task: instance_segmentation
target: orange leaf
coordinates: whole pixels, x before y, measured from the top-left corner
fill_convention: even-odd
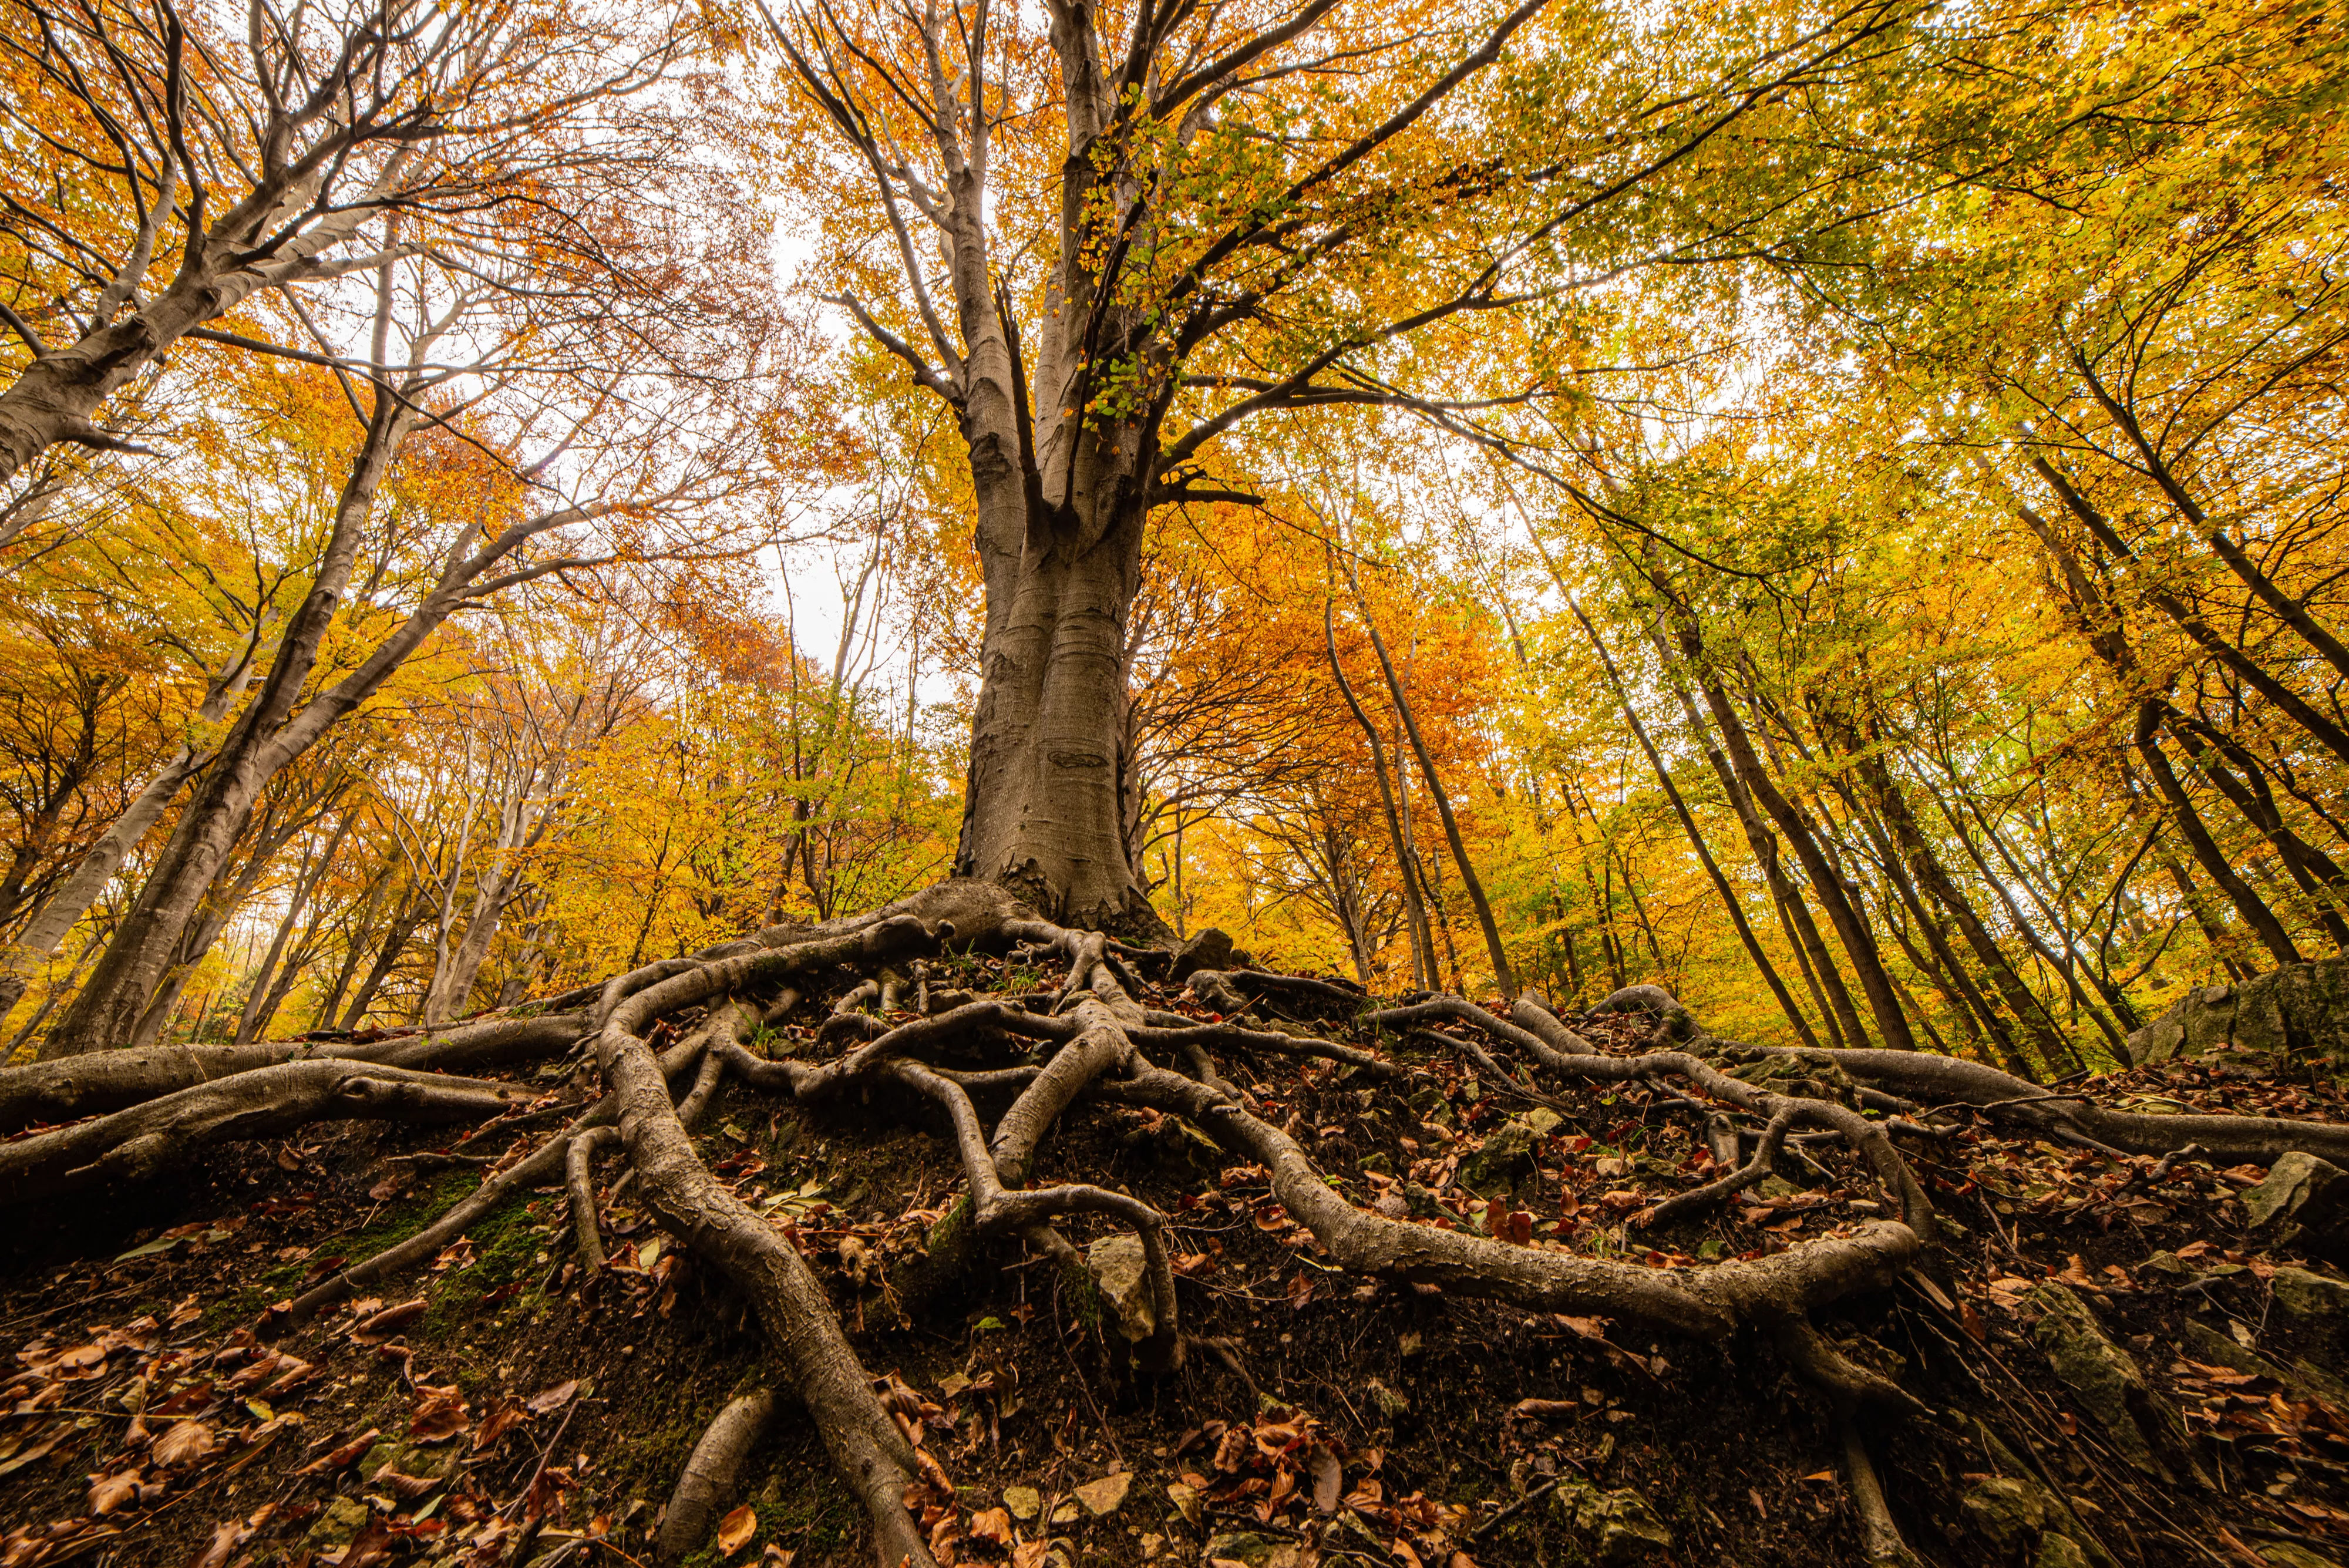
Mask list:
[[[759,1522],[755,1509],[748,1502],[737,1507],[726,1515],[719,1527],[717,1541],[722,1553],[730,1556],[744,1548],[757,1534]]]

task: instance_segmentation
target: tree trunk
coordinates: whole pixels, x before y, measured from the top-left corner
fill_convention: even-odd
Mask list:
[[[2302,962],[2302,956],[2273,912],[2233,869],[2214,842],[2161,748],[2158,735],[2168,707],[2157,699],[2146,698],[2140,704],[2134,741],[2198,861],[2280,963]]]
[[[1027,552],[1007,570],[988,572],[988,613],[957,874],[1003,882],[1030,905],[1061,923],[1146,934],[1156,924],[1128,853],[1124,803],[1132,763],[1126,742],[1127,618],[1138,581],[1139,517],[1071,558],[1055,548]]]
[[[1517,990],[1488,899],[1465,849],[1454,810],[1379,632],[1365,612],[1364,624],[1386,684],[1436,807],[1445,837],[1485,937],[1496,983],[1504,1001],[1514,1001]]]
[[[1410,848],[1405,837],[1387,766],[1385,748],[1374,723],[1364,711],[1342,669],[1334,638],[1334,606],[1325,600],[1325,640],[1333,675],[1350,713],[1366,738],[1403,898],[1413,962],[1413,986],[1422,989],[1435,989],[1437,982],[1433,945],[1426,911],[1413,873]]]
[[[340,604],[372,503],[411,416],[387,396],[379,400],[337,502],[333,530],[308,593],[293,618],[261,691],[221,746],[219,757],[199,784],[129,914],[75,1002],[44,1043],[44,1058],[111,1047],[127,1039],[163,979],[174,949],[240,834],[269,778],[324,729],[320,723],[290,753],[283,736]]]
[[[1749,923],[1740,899],[1712,855],[1701,831],[1630,702],[1630,696],[1602,640],[1578,604],[1569,599],[1569,607],[1593,645],[1617,701],[1656,778],[1741,940],[1803,1045],[1817,1047],[1819,1041]]]
[[[0,960],[0,1018],[5,1018],[24,994],[33,972],[47,962],[111,881],[132,849],[155,825],[182,785],[210,759],[212,753],[185,742],[150,778],[67,879],[36,912],[26,931]],[[212,684],[193,720],[203,727],[220,722],[243,694],[257,665],[257,635],[242,645],[227,670]]]

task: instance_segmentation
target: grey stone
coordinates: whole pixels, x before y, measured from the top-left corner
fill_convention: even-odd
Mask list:
[[[1605,1568],[1670,1560],[1674,1537],[1642,1493],[1630,1487],[1603,1490],[1591,1483],[1576,1478],[1563,1483],[1550,1494],[1550,1511],[1579,1535],[1593,1562]]]
[[[2047,1524],[2048,1509],[2042,1490],[2025,1480],[2006,1477],[1989,1477],[1972,1483],[1961,1500],[1961,1510],[1970,1528],[2010,1560],[2039,1541]]]
[[[1510,1189],[1533,1173],[1533,1151],[1540,1135],[1526,1120],[1510,1119],[1484,1138],[1482,1147],[1461,1161],[1456,1179],[1461,1186],[1485,1197]]]
[[[1146,1276],[1145,1261],[1140,1239],[1131,1232],[1123,1232],[1093,1241],[1087,1250],[1087,1265],[1102,1301],[1112,1310],[1121,1332],[1130,1343],[1148,1339],[1156,1332],[1155,1312]]]
[[[2336,1067],[2349,1061],[2349,959],[2337,958],[2282,966],[2236,986],[2218,985],[2193,990],[2160,1017],[2127,1036],[2127,1052],[2135,1063],[2147,1064],[2202,1055],[2224,1049],[2322,1059]]]
[[[2293,1317],[2316,1320],[2337,1330],[2349,1316],[2349,1283],[2293,1266],[2278,1267],[2271,1282],[2276,1307]]]
[[[1173,980],[1178,982],[1187,980],[1192,973],[1200,970],[1221,971],[1233,967],[1235,953],[1232,939],[1219,929],[1210,927],[1198,931],[1178,950],[1173,968]]]
[[[369,1518],[369,1510],[354,1497],[338,1496],[330,1500],[303,1539],[303,1546],[309,1550],[322,1550],[348,1545],[366,1527]]]
[[[2339,1227],[2345,1200],[2349,1200],[2349,1172],[2311,1154],[2292,1150],[2277,1158],[2265,1179],[2240,1193],[2253,1228],[2270,1231],[2273,1243],[2286,1243],[2304,1231],[2328,1234]]]
[[[1293,1568],[1299,1552],[1295,1542],[1283,1538],[1247,1532],[1225,1532],[1210,1537],[1203,1553],[1203,1561],[1209,1563],[1227,1562],[1244,1564],[1246,1568]]]
[[[2320,1555],[2298,1544],[2288,1542],[2261,1543],[2258,1549],[2261,1557],[2273,1568],[2342,1568],[2335,1559]]]
[[[2084,1548],[2067,1536],[2052,1532],[2042,1538],[2039,1550],[2033,1561],[2033,1568],[2091,1568],[2091,1558]]]
[[[2123,1458],[2143,1472],[2168,1480],[2178,1480],[2180,1469],[2199,1477],[2199,1468],[2191,1459],[2182,1419],[2168,1400],[2152,1388],[2136,1361],[2106,1335],[2092,1310],[2073,1290],[2052,1280],[2035,1285],[2025,1299],[2043,1314],[2032,1331],[2059,1377],[2070,1386]]]

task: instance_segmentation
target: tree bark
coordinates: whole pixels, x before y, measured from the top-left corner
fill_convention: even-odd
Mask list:
[[[1369,743],[1372,766],[1404,901],[1413,954],[1414,986],[1433,990],[1438,985],[1433,946],[1427,914],[1413,873],[1410,847],[1404,836],[1389,774],[1383,742],[1345,675],[1334,639],[1334,605],[1325,600],[1325,639],[1333,676],[1348,708]]]

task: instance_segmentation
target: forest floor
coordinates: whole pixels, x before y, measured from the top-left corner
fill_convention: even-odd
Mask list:
[[[829,1282],[853,1345],[951,1479],[956,1504],[925,1517],[943,1563],[1294,1564],[1842,1564],[1866,1562],[1836,1416],[1759,1335],[1701,1344],[1334,1272],[1265,1185],[1173,1116],[1108,1106],[1062,1123],[1038,1172],[1129,1189],[1175,1217],[1185,1363],[1154,1378],[1130,1366],[1114,1302],[1011,1247],[909,1322],[893,1285],[960,1185],[925,1104],[881,1090],[818,1116],[731,1081],[697,1133],[705,1161],[791,1237]],[[417,1231],[549,1127],[543,1111],[455,1132],[347,1123],[226,1149],[113,1209],[81,1205],[14,1225],[0,1271],[0,1568],[410,1563],[649,1563],[651,1530],[698,1436],[729,1397],[777,1377],[740,1297],[665,1235],[626,1189],[605,1192],[612,1265],[584,1278],[559,1184],[520,1197],[395,1288],[284,1333],[269,1309],[334,1270]],[[1946,1273],[1843,1302],[1819,1326],[1931,1408],[1862,1425],[1909,1548],[1932,1564],[2239,1563],[2302,1568],[2349,1560],[2349,1286],[2331,1265],[2252,1238],[2242,1194],[2264,1171],[2106,1156],[2001,1134],[1974,1116],[1934,1149],[1903,1146],[1950,1225]],[[1768,1252],[1878,1212],[1882,1200],[1851,1154],[1817,1146],[1715,1217],[1650,1234],[1625,1220],[1707,1165],[1697,1120],[1651,1088],[1562,1092],[1554,1109],[1475,1074],[1424,1035],[1370,1042],[1412,1070],[1399,1095],[1325,1060],[1227,1066],[1359,1203],[1398,1198],[1425,1220],[1673,1267]],[[815,1568],[868,1563],[865,1519],[789,1404],[750,1458],[736,1510],[692,1563]],[[2272,1064],[2223,1058],[2099,1079],[2104,1102],[2349,1121],[2337,1085],[2277,1082]],[[1605,1049],[1633,1050],[1649,1026],[1623,1015],[1576,1023]],[[2083,1359],[2054,1299],[2085,1303],[2106,1336]],[[763,1044],[779,1055],[815,1033],[795,1021]]]

